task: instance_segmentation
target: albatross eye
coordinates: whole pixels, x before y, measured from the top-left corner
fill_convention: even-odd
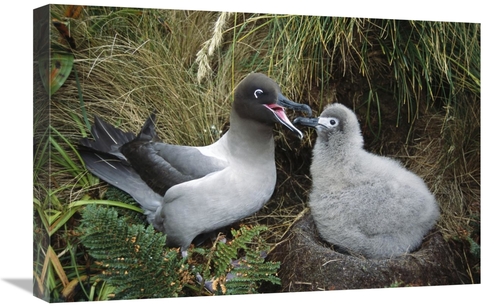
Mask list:
[[[258,89],[254,91],[254,95],[256,99],[257,98],[262,94],[263,94],[263,91],[260,89]]]
[[[336,130],[336,127],[338,127],[340,123],[339,119],[335,117],[322,117],[320,116],[318,120],[319,127],[321,130],[321,127],[331,130]]]
[[[339,124],[338,119],[334,118],[330,118],[329,120],[329,124],[331,127],[335,127]]]

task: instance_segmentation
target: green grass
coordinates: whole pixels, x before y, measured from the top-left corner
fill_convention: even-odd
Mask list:
[[[105,199],[106,186],[86,171],[74,148],[80,138],[89,134],[88,124],[97,115],[127,131],[137,132],[151,112],[157,113],[157,131],[162,140],[169,143],[200,146],[214,142],[227,127],[233,88],[250,71],[265,72],[280,84],[285,95],[296,101],[309,104],[317,115],[329,103],[338,101],[352,107],[358,113],[368,150],[400,158],[404,164],[424,178],[440,201],[442,213],[439,228],[447,239],[461,244],[460,259],[468,268],[471,283],[477,281],[479,262],[469,250],[478,251],[480,217],[476,204],[480,203],[480,145],[479,141],[480,63],[480,24],[264,14],[250,14],[99,7],[86,7],[79,18],[67,20],[77,47],[72,51],[51,25],[52,50],[70,52],[74,55],[73,72],[47,103],[44,86],[35,83],[34,152],[34,270],[36,295],[52,301],[62,300],[84,279],[89,277],[85,270],[87,264],[76,229],[82,208],[91,203],[137,210],[135,206]],[[274,198],[260,212],[242,221],[246,224],[263,224],[271,231],[263,235],[270,244],[276,243],[306,207],[309,180],[307,164],[315,133],[308,133],[301,142],[279,128],[276,149],[279,180]],[[114,287],[98,282],[85,288],[84,300],[107,299]],[[51,17],[64,19],[64,6],[51,6]],[[50,102],[50,125],[47,106]]]

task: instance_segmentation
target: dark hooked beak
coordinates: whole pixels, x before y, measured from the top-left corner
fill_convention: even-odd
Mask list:
[[[283,107],[297,111],[307,112],[307,115],[310,116],[312,115],[312,111],[311,109],[308,105],[304,104],[297,103],[290,100],[280,93],[279,92],[278,97],[277,104]]]
[[[298,111],[304,111],[311,115],[312,113],[311,109],[308,105],[302,104],[297,103],[290,100],[281,94],[278,94],[278,98],[275,104],[263,105],[273,112],[278,122],[282,124],[293,132],[301,138],[304,136],[301,131],[293,125],[286,115],[284,108],[291,109]]]
[[[298,117],[293,120],[293,124],[307,126],[315,128],[318,124],[319,118],[310,118],[302,117]]]

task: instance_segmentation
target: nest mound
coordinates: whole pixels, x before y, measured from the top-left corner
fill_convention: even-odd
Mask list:
[[[358,256],[340,253],[322,241],[317,232],[312,216],[309,212],[293,226],[284,238],[269,255],[270,260],[282,262],[279,273],[282,283],[281,291],[286,292],[327,290],[383,288],[394,286],[419,286],[463,284],[454,262],[451,250],[438,231],[431,232],[425,239],[420,248],[416,251],[399,257],[388,259],[368,259]]]

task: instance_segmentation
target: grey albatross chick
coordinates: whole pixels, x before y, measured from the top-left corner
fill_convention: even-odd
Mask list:
[[[302,133],[289,121],[283,108],[305,111],[310,115],[312,110],[306,105],[296,103],[284,97],[275,81],[260,73],[252,73],[239,83],[234,92],[234,99],[230,115],[230,128],[218,141],[208,146],[193,147],[162,143],[156,134],[154,124],[154,114],[149,118],[138,135],[120,130],[96,117],[91,133],[95,140],[84,138],[80,140],[79,152],[87,167],[96,176],[131,195],[142,207],[149,221],[158,230],[167,234],[167,245],[175,247],[181,247],[182,255],[187,256],[186,251],[195,237],[201,234],[209,233],[238,221],[255,213],[269,200],[274,190],[276,182],[273,129],[276,123],[283,125],[302,138]]]
[[[422,179],[406,169],[396,160],[370,153],[363,149],[363,140],[358,121],[354,112],[343,105],[336,103],[326,107],[318,118],[296,118],[293,123],[314,127],[317,133],[310,170],[312,178],[312,186],[309,198],[309,206],[320,236],[326,241],[352,252],[363,255],[368,258],[389,258],[408,253],[419,247],[425,235],[431,230],[439,216],[439,209],[435,199]]]

